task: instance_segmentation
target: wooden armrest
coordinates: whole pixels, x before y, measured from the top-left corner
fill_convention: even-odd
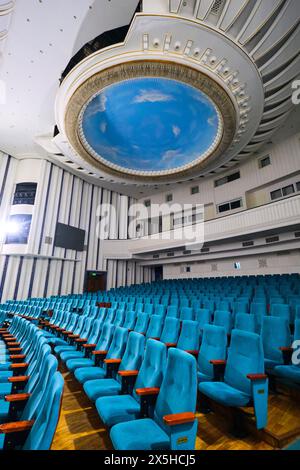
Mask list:
[[[165,344],[167,348],[176,347],[177,345],[177,343],[165,343]]]
[[[11,364],[10,367],[12,369],[21,369],[26,368],[30,365],[27,363],[19,363],[15,364]]]
[[[194,356],[198,356],[199,352],[198,350],[188,350],[184,351]]]
[[[18,347],[22,344],[19,342],[8,342],[7,345],[9,347]]]
[[[213,365],[226,365],[226,361],[224,360],[210,360],[210,363]]]
[[[86,338],[78,338],[80,339],[76,339],[75,342],[80,343],[85,343],[89,340]]]
[[[62,330],[62,333],[65,334],[73,334],[73,332],[71,331],[66,330]]]
[[[85,344],[82,346],[86,349],[92,349],[96,347],[96,344]]]
[[[2,424],[0,426],[0,434],[7,434],[21,432],[27,431],[31,429],[34,423],[34,419],[30,421],[24,421],[14,422]]]
[[[8,378],[8,382],[10,383],[14,383],[27,382],[30,378],[30,376],[15,376],[17,377],[12,377]]]
[[[75,335],[76,334],[67,335],[69,336],[69,338],[73,339],[80,338],[80,335],[79,334]]]
[[[31,394],[27,393],[19,393],[21,394],[16,394],[6,395],[5,397],[5,401],[8,402],[15,402],[26,401],[30,398]]]
[[[10,358],[11,360],[24,359],[25,359],[26,355],[22,354],[18,354],[20,355],[11,355]]]
[[[149,339],[152,339],[158,341],[161,339],[158,337],[152,337]]]
[[[118,374],[123,377],[126,377],[137,376],[139,372],[138,370],[125,370],[121,371],[118,371]]]
[[[22,352],[22,348],[8,348],[8,352],[11,353],[20,353]]]
[[[136,391],[137,395],[141,396],[150,395],[158,395],[160,390],[160,389],[156,387],[149,387],[147,388],[142,388],[136,389]]]
[[[279,350],[283,352],[292,352],[295,350],[291,347],[280,347]]]
[[[267,375],[265,374],[248,374],[247,377],[249,379],[252,381],[256,381],[263,380],[267,379]]]
[[[107,364],[120,364],[122,360],[118,358],[114,359],[106,359],[103,361]]]
[[[194,413],[190,412],[185,412],[187,413],[181,413],[166,415],[162,418],[167,425],[171,426],[183,424],[190,423],[194,422],[196,418]]]
[[[93,351],[92,354],[97,356],[100,355],[107,355],[108,351],[107,351],[95,350],[97,351]]]

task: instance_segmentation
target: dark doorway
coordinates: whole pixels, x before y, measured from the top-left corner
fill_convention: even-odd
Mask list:
[[[106,289],[107,277],[107,273],[105,272],[87,271],[86,275],[85,290],[87,292],[92,292],[105,291]]]
[[[163,267],[161,266],[156,266],[155,269],[155,281],[159,281],[163,279]]]

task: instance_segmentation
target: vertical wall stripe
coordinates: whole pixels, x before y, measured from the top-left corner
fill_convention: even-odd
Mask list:
[[[50,267],[51,260],[49,258],[48,262],[46,276],[44,288],[44,292],[43,297],[46,297],[47,295],[47,290],[49,277]]]
[[[53,168],[53,164],[51,163],[49,178],[48,182],[46,198],[45,202],[45,206],[43,215],[43,219],[42,223],[40,240],[38,253],[40,254],[41,252],[42,243],[44,236],[44,232],[46,217],[47,210],[49,198],[50,189],[51,185]]]
[[[63,170],[61,184],[59,198],[59,202],[57,212],[56,224],[59,220],[59,219],[61,203],[62,194],[64,182],[65,170]],[[55,247],[53,243],[52,256],[54,256]]]
[[[14,301],[17,298],[19,286],[20,279],[23,263],[24,258],[22,255],[20,258],[18,270],[15,284],[14,297]]]
[[[2,297],[5,283],[6,279],[7,269],[8,268],[9,256],[5,256],[5,260],[3,270],[1,282],[0,289],[0,300],[2,300]]]
[[[34,280],[36,266],[37,258],[34,258],[32,269],[30,280],[28,292],[28,298],[31,298],[33,284],[33,280]]]

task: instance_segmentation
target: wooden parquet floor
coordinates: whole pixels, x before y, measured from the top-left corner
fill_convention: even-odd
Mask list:
[[[65,379],[65,386],[59,423],[52,446],[52,450],[113,450],[109,437],[109,434],[100,419],[94,406],[86,396],[81,386],[67,370],[61,369]],[[244,439],[238,439],[231,435],[228,420],[216,413],[203,414],[197,413],[199,423],[196,450],[271,450],[277,447],[275,439],[265,439],[265,435],[251,431]],[[300,401],[284,395],[270,396],[269,421],[267,432],[283,438],[288,433],[296,434],[298,429],[300,437]],[[292,440],[288,434],[287,440]]]

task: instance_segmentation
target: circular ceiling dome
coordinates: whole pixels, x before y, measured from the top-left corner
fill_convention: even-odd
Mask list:
[[[80,139],[86,150],[97,160],[122,172],[130,172],[141,175],[167,175],[188,169],[201,162],[211,155],[218,146],[221,140],[223,132],[223,121],[221,113],[212,99],[199,89],[187,84],[171,79],[159,77],[142,77],[119,82],[106,87],[91,98],[83,108],[80,114],[78,123]]]
[[[210,163],[218,161],[232,144],[236,131],[236,109],[230,97],[216,81],[207,75],[195,69],[173,62],[148,60],[127,62],[107,68],[93,75],[82,83],[70,97],[65,116],[65,127],[67,139],[80,157],[100,170],[112,176],[145,182],[157,180],[169,182],[182,177],[190,177],[203,170]]]

